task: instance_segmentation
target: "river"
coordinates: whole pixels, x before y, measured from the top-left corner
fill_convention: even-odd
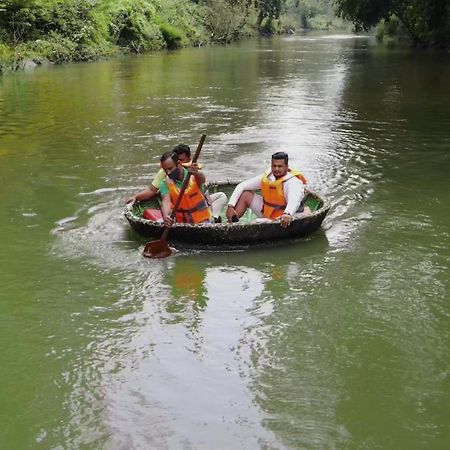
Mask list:
[[[134,56],[87,64],[45,67],[0,78],[0,449],[51,449],[444,449],[450,441],[450,219],[449,215],[450,131],[449,55],[381,45],[369,37],[309,34],[244,42],[224,47],[196,48]],[[319,232],[298,242],[237,252],[198,251],[187,248],[164,260],[147,260],[141,254],[145,240],[132,232],[122,214],[125,198],[147,186],[158,167],[158,156],[182,141],[194,148],[202,132],[208,136],[200,158],[209,179],[243,179],[264,171],[274,151],[288,151],[292,166],[304,172],[311,188],[329,199],[332,207]]]

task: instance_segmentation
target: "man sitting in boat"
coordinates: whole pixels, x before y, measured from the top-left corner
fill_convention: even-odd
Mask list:
[[[210,206],[207,201],[204,193],[205,175],[199,171],[198,163],[192,163],[189,168],[185,168],[175,152],[166,152],[161,157],[161,166],[167,176],[160,184],[160,192],[162,199],[161,209],[164,223],[167,227],[171,227],[174,222],[171,216],[172,207],[176,202],[183,183],[189,172],[192,174],[175,216],[176,222],[193,223],[211,223],[212,213]]]
[[[158,195],[160,190],[160,185],[162,181],[166,178],[166,174],[164,170],[160,168],[150,185],[147,189],[136,194],[132,196],[127,199],[127,203],[138,201],[145,201],[150,199]],[[179,144],[174,147],[172,151],[176,153],[179,159],[183,165],[189,166],[191,159],[190,147],[185,144]]]
[[[160,168],[148,189],[142,191],[128,199],[127,203],[138,201],[143,201],[148,200],[159,194],[162,181],[164,181],[167,175],[163,168]],[[222,192],[210,194],[206,191],[205,194],[207,200],[212,209],[212,212],[215,222],[221,222],[220,215],[222,210],[227,203],[226,195]],[[185,144],[179,144],[173,148],[172,152],[176,153],[183,166],[187,168],[191,165],[191,154],[190,147]],[[201,164],[198,164],[198,168],[201,169]]]
[[[264,173],[242,182],[236,186],[229,200],[226,215],[229,222],[237,222],[249,207],[257,217],[272,220],[279,219],[281,227],[288,227],[293,217],[310,213],[309,208],[301,204],[304,196],[304,185],[307,181],[301,173],[288,167],[288,154],[281,152],[272,154],[271,168]],[[261,190],[261,195],[255,194],[255,190]]]

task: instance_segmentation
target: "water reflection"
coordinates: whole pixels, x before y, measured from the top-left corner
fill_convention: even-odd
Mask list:
[[[175,261],[174,267],[167,271],[166,284],[171,286],[171,296],[174,302],[166,307],[171,314],[182,313],[184,311],[184,307],[187,303],[192,302],[196,309],[202,310],[207,304],[205,281],[205,269],[189,258],[177,257]]]
[[[127,447],[138,447],[153,442],[160,448],[209,448],[214,445],[218,448],[254,448],[274,442],[274,438],[260,426],[261,413],[253,404],[247,392],[248,364],[249,349],[243,330],[255,320],[246,312],[262,291],[261,275],[257,270],[241,266],[231,267],[224,266],[214,267],[201,262],[200,258],[177,256],[169,262],[162,280],[157,285],[145,286],[146,301],[135,317],[140,326],[135,328],[129,343],[122,349],[123,369],[111,376],[110,382],[101,386],[111,413],[106,425],[112,435],[110,442],[113,449],[119,442]],[[125,419],[129,411],[137,418],[137,422]],[[143,423],[156,424],[156,428],[143,427]],[[148,348],[149,352],[141,353],[142,348]],[[221,289],[225,283],[227,290]]]
[[[259,402],[261,378],[273,362],[270,347],[279,325],[271,323],[271,315],[287,297],[302,295],[298,286],[306,265],[310,266],[310,257],[327,251],[328,244],[324,234],[318,233],[315,239],[281,245],[276,253],[263,249],[240,253],[187,254],[179,253],[169,259],[148,265],[148,261],[141,257],[142,270],[127,275],[128,288],[108,310],[92,308],[90,314],[111,316],[98,331],[93,330],[87,347],[78,349],[74,365],[64,372],[72,389],[66,403],[71,419],[64,430],[41,430],[41,434],[54,439],[58,435],[64,435],[68,448],[93,448],[100,443],[106,448],[135,448],[153,445],[157,448],[263,448],[285,448],[273,433],[263,425],[271,417]]]

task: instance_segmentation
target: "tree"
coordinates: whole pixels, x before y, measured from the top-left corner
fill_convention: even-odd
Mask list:
[[[353,22],[357,30],[367,30],[383,19],[388,22],[393,17],[398,18],[404,29],[414,43],[424,46],[432,46],[446,48],[450,47],[450,6],[448,0],[335,0],[337,12],[340,16]]]
[[[285,0],[255,0],[255,6],[258,12],[257,26],[260,30],[262,22],[265,18],[270,19],[276,19],[280,16]]]
[[[249,5],[248,0],[206,0],[207,12],[205,21],[205,25],[211,36],[212,40],[217,42],[228,43],[244,35],[248,17],[248,9]]]
[[[331,24],[333,18],[335,18],[333,4],[333,0],[286,0],[284,9],[286,14],[297,19],[301,28],[311,28],[311,21],[317,17],[324,25]]]
[[[5,0],[0,2],[0,32],[6,33],[5,37],[9,37],[14,46],[18,44],[18,43],[31,37],[34,30],[34,25],[39,16],[41,9],[34,0]]]

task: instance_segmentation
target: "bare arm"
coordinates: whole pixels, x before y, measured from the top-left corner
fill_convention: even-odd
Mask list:
[[[170,194],[164,194],[162,198],[161,210],[163,219],[164,220],[164,224],[169,227],[173,225],[173,220],[170,215],[171,213],[172,208],[171,207],[171,203]]]
[[[127,203],[133,202],[136,201],[143,201],[148,200],[152,198],[157,195],[159,191],[155,186],[151,185],[148,189],[144,190],[127,199]]]
[[[199,166],[197,163],[193,163],[189,166],[188,170],[195,178],[199,186],[203,186],[205,184],[206,180],[206,176],[199,170]]]

